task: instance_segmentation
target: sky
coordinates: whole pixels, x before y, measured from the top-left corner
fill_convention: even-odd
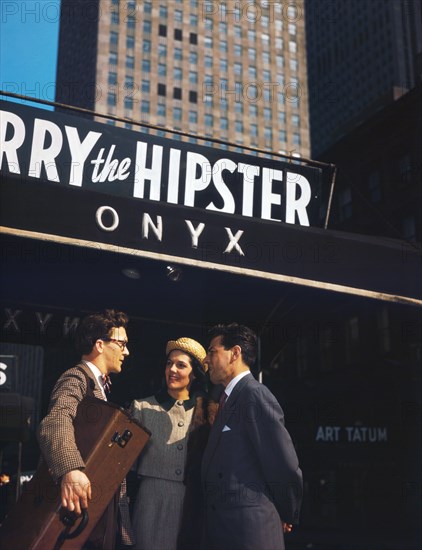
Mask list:
[[[51,101],[55,99],[55,87],[57,52],[60,11],[60,0],[13,0],[0,0],[0,90],[7,91]],[[0,99],[8,99],[1,95]],[[38,106],[32,102],[31,106]]]

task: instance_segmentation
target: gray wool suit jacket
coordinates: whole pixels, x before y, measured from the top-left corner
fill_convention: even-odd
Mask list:
[[[284,414],[274,395],[263,385],[257,382],[252,375],[247,375],[236,384],[222,411],[219,412],[212,428],[202,463],[202,480],[205,498],[205,518],[202,548],[208,550],[284,550],[284,539],[281,521],[297,524],[302,497],[302,474],[291,438],[284,425]]]

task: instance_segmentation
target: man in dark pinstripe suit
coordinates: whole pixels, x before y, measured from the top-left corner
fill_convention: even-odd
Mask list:
[[[81,355],[81,362],[61,375],[52,392],[48,413],[40,424],[38,433],[41,452],[53,478],[61,487],[62,506],[80,515],[82,508],[88,508],[88,503],[91,497],[91,486],[90,481],[84,472],[85,464],[76,445],[73,423],[78,405],[87,394],[106,400],[105,381],[110,373],[120,373],[124,359],[129,355],[126,328],[128,321],[126,314],[112,310],[106,310],[102,313],[95,313],[84,318],[78,328],[76,335],[76,346]],[[102,529],[94,529],[94,536],[98,542],[90,547],[113,548],[116,529],[116,513],[113,518],[109,516]],[[125,536],[126,528],[121,534],[122,540],[130,542]]]

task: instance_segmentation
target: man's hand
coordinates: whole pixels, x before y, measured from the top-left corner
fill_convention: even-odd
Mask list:
[[[70,511],[75,511],[77,515],[81,515],[81,508],[88,508],[88,502],[91,498],[91,485],[89,480],[85,473],[79,470],[72,470],[63,476],[61,483],[61,500],[62,506]]]
[[[282,521],[283,532],[286,533],[288,533],[292,531],[293,525],[288,523],[286,523]]]

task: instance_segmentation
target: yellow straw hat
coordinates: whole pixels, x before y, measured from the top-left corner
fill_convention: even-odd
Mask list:
[[[171,340],[167,342],[166,349],[166,356],[173,350],[178,350],[186,352],[193,356],[202,366],[206,372],[208,366],[203,364],[203,362],[206,356],[206,352],[202,345],[198,342],[193,339],[186,337],[182,337],[175,340]]]

